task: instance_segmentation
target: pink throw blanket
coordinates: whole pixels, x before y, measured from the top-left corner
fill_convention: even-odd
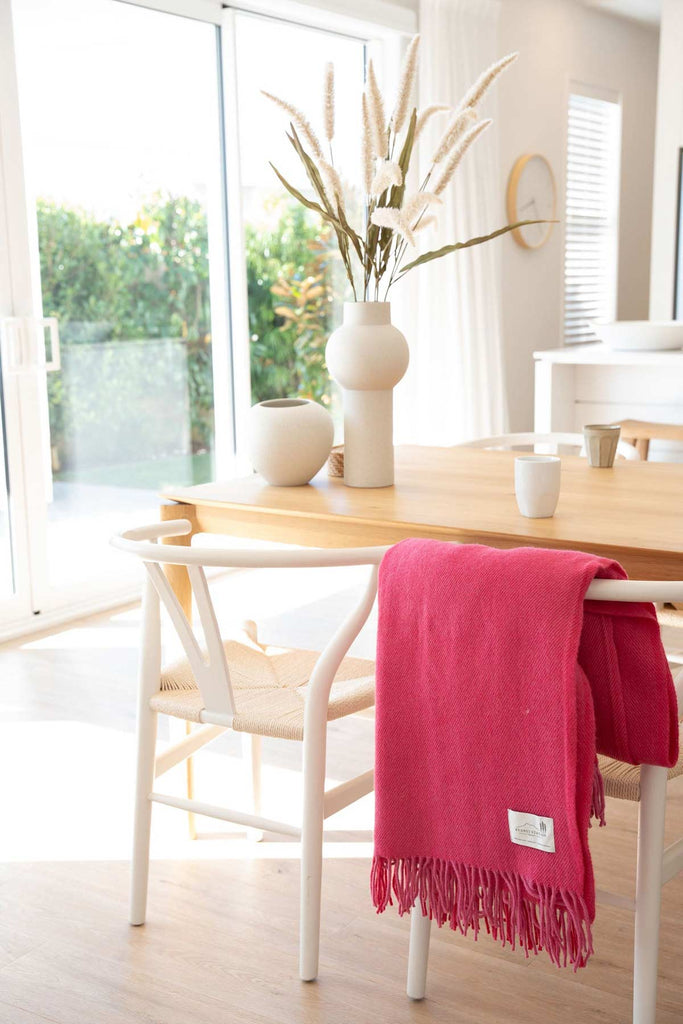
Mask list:
[[[604,821],[602,781],[597,770],[596,750],[625,762],[674,766],[679,755],[676,698],[652,604],[584,602],[584,594],[593,578],[626,578],[617,562],[577,552],[528,548],[503,551],[476,545],[458,546],[434,541],[408,540],[389,550],[380,568],[376,717],[376,822],[371,887],[378,913],[395,900],[403,915],[419,900],[423,911],[439,924],[477,935],[482,925],[493,937],[531,953],[546,950],[556,965],[584,966],[592,950],[591,926],[595,913],[595,889],[587,836],[592,812]]]

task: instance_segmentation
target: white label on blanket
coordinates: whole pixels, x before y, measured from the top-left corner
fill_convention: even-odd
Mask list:
[[[510,835],[512,843],[551,853],[555,853],[554,828],[554,818],[539,816],[531,813],[515,811],[508,809],[508,819]]]

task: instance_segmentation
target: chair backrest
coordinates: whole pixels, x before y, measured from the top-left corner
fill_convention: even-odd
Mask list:
[[[372,571],[361,599],[341,625],[322,652],[310,681],[310,686],[331,684],[342,660],[370,614],[377,592],[377,572],[385,548],[276,550],[272,549],[234,549],[166,545],[159,543],[160,539],[187,535],[193,528],[188,520],[174,520],[128,530],[112,537],[111,545],[141,558],[148,576],[146,603],[155,600],[163,603],[184,650],[210,720],[217,721],[217,716],[224,716],[227,721],[235,712],[235,703],[229,668],[215,610],[205,574],[205,568],[296,568],[358,566],[368,565]],[[203,646],[161,567],[166,564],[186,566],[204,637]],[[152,623],[158,634],[158,615],[145,615],[146,629]],[[159,636],[145,635],[144,645],[160,645]],[[158,664],[158,658],[148,658],[147,663]]]
[[[232,549],[159,544],[159,539],[185,535],[191,532],[192,526],[188,520],[175,520],[129,530],[113,536],[112,545],[142,559],[148,574],[150,587],[166,607],[190,663],[205,706],[214,713],[210,720],[217,721],[215,712],[229,719],[236,709],[222,640],[204,569],[209,567],[232,568],[298,568],[368,565],[372,569],[363,596],[337,630],[319,657],[309,684],[309,694],[319,689],[329,691],[340,664],[368,618],[376,597],[379,564],[389,547],[279,550],[267,549]],[[683,581],[598,580],[591,583],[586,594],[586,600],[622,602],[683,602]],[[204,658],[201,646],[162,568],[166,564],[187,566],[205,638],[209,661]],[[676,680],[679,700],[683,701],[683,671]]]
[[[583,435],[579,433],[561,432],[542,433],[530,432],[505,434],[468,441],[462,446],[489,449],[496,448],[510,450],[518,448],[531,448],[535,451],[542,449],[544,453],[548,453],[549,449],[556,451],[561,447],[578,448],[581,455],[585,455]],[[627,460],[639,460],[640,456],[637,450],[630,444],[620,439],[617,446],[617,455]]]

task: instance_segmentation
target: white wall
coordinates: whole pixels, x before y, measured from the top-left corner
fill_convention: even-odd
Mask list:
[[[520,59],[500,83],[498,102],[502,173],[499,220],[504,220],[504,199],[508,173],[519,155],[537,150],[549,159],[557,180],[559,217],[563,216],[568,84],[572,79],[621,93],[623,110],[618,316],[623,319],[648,318],[648,302],[658,35],[652,28],[586,8],[573,0],[503,0],[500,29],[500,53],[520,50]],[[557,347],[562,342],[563,230],[559,224],[547,244],[538,251],[524,250],[508,237],[501,240],[503,255],[503,317],[507,382],[511,430],[530,429],[533,425],[533,350]]]
[[[664,0],[662,14],[658,90],[652,231],[652,249],[650,295],[650,318],[655,319],[670,319],[673,313],[679,150],[683,145],[683,5],[680,0]]]

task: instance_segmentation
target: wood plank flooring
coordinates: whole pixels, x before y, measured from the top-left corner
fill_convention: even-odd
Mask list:
[[[135,648],[136,609],[82,621],[54,636],[34,637],[0,647],[0,768],[5,790],[0,848],[0,1024],[400,1024],[423,1021],[453,1024],[626,1024],[630,1019],[632,915],[600,906],[594,935],[597,954],[587,969],[575,974],[552,967],[543,957],[528,961],[482,937],[478,942],[433,929],[427,999],[416,1005],[404,997],[409,924],[390,911],[377,917],[369,901],[369,844],[350,845],[351,831],[372,825],[372,800],[363,801],[351,817],[330,820],[333,838],[326,849],[320,979],[307,985],[297,979],[298,845],[269,838],[261,844],[219,834],[190,844],[183,815],[161,808],[156,816],[148,921],[144,928],[129,928],[126,917]],[[609,801],[607,827],[590,835],[599,887],[632,893],[637,808]],[[683,943],[683,875],[664,889],[658,1024],[682,1024],[683,1004],[680,953]],[[339,779],[365,766],[372,758],[372,723],[351,721],[334,729],[330,741],[330,776]],[[269,780],[297,790],[299,745],[281,743],[264,747]],[[311,632],[327,631],[351,592],[321,589],[310,608]],[[671,784],[667,828],[669,841],[683,834],[683,778]],[[206,786],[235,763],[236,748],[226,741],[207,756]],[[274,607],[270,594],[264,636],[280,641],[293,621],[285,606]],[[286,596],[300,623],[309,598],[289,592]],[[222,582],[227,606],[237,580]]]

